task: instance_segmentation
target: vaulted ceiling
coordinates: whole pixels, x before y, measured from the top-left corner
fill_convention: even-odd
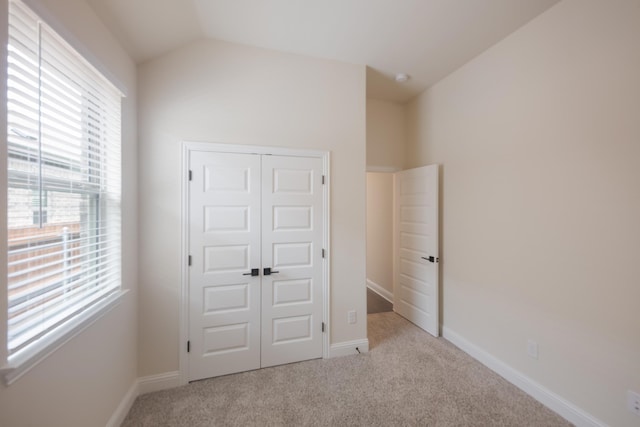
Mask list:
[[[558,0],[238,0],[87,0],[108,27],[116,36],[135,61],[144,62],[198,39],[205,37],[304,55],[367,65],[367,97],[403,103],[407,101],[555,4]],[[405,83],[397,83],[393,77],[398,72],[407,73],[411,78]]]

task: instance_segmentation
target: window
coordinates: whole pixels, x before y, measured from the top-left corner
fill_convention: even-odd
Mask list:
[[[9,12],[8,75],[7,87],[8,213],[8,327],[7,348],[10,365],[17,365],[35,355],[84,319],[118,294],[121,286],[120,249],[121,244],[120,219],[121,166],[120,151],[121,93],[23,3],[11,0]]]

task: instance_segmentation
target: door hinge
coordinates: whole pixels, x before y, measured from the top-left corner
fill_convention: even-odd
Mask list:
[[[189,170],[188,175],[188,180],[191,181],[192,181],[192,170]]]
[[[325,330],[325,324],[326,323],[322,322],[322,331],[324,334]]]
[[[325,175],[322,175],[322,183],[324,186],[325,182]]]
[[[188,257],[188,265],[191,266],[192,264],[192,257],[190,254]]]
[[[322,249],[322,258],[325,258],[325,249]]]
[[[189,354],[190,350],[190,341],[188,341],[187,344],[187,351]]]

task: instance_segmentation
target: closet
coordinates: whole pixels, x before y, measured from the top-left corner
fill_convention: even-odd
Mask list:
[[[325,207],[323,166],[323,157],[311,156],[225,152],[185,150],[189,175],[185,203],[187,223],[185,227],[188,256],[187,282],[188,314],[187,341],[188,381],[315,358],[323,357],[324,274]]]

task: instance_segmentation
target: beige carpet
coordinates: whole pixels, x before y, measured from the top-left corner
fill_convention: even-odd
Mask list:
[[[140,396],[134,404],[122,426],[428,426],[566,426],[570,424],[443,339],[434,338],[392,312],[368,315],[369,336],[371,349],[369,353],[326,360],[315,360],[199,381],[186,386]]]

